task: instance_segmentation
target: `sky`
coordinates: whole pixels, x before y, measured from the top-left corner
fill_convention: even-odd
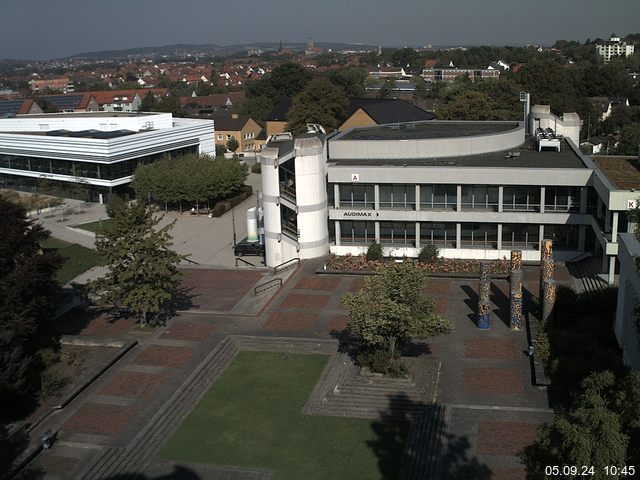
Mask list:
[[[609,3],[598,0],[322,0],[311,1],[291,0],[101,0],[0,0],[0,58],[33,59],[53,59],[84,52],[167,45],[179,43],[228,45],[256,42],[306,42],[310,36],[316,42],[329,41],[387,46],[391,47],[431,45],[521,45],[530,44],[551,45],[558,39],[583,41],[589,38],[604,38],[615,32],[620,35],[640,32],[640,0],[616,0]]]

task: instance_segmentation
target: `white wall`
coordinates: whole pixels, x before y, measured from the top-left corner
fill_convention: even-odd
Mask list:
[[[635,258],[640,255],[640,245],[633,234],[620,234],[620,246],[618,258],[620,265],[620,272],[617,304],[614,331],[619,344],[623,351],[623,359],[626,364],[636,369],[640,368],[640,350],[638,334],[635,324],[635,310],[640,298],[640,275],[636,269]]]

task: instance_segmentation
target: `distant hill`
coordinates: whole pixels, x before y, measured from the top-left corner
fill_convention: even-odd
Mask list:
[[[87,59],[111,60],[133,56],[145,56],[150,55],[158,57],[168,56],[167,57],[203,55],[228,55],[245,51],[249,49],[258,49],[276,51],[280,46],[279,42],[258,42],[252,43],[223,46],[212,44],[197,45],[193,44],[179,44],[162,46],[142,47],[119,50],[112,50],[81,53],[58,59],[60,60]],[[352,49],[356,50],[377,48],[377,46],[357,44],[326,42],[318,42],[314,44],[319,48],[337,50]],[[284,43],[283,48],[292,48],[296,50],[304,50],[306,43]]]

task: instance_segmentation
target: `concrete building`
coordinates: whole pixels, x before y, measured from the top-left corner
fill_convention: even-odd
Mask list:
[[[36,192],[37,191],[96,201],[107,200],[112,193],[126,195],[130,192],[129,185],[137,165],[151,163],[167,155],[175,156],[194,152],[215,155],[214,126],[212,120],[202,120],[174,118],[168,113],[99,113],[81,113],[27,115],[0,119],[0,187]]]
[[[64,93],[74,92],[74,85],[68,77],[55,77],[57,78],[41,79],[33,79],[28,82],[29,87],[33,92],[37,93],[46,90],[52,90],[61,91]]]
[[[554,258],[559,261],[578,259],[587,252],[602,257],[602,269],[614,283],[619,233],[631,229],[625,214],[635,193],[612,182],[613,167],[607,169],[579,151],[577,145],[581,121],[575,113],[556,117],[544,106],[533,106],[528,123],[532,133],[526,134],[525,122],[456,122],[434,121],[355,128],[327,137],[316,131],[298,139],[275,136],[268,141],[261,154],[264,193],[267,264],[274,265],[298,256],[304,258],[328,251],[337,255],[364,253],[373,240],[381,243],[386,256],[415,258],[425,244],[437,245],[443,257],[489,259],[508,258],[513,248],[523,250],[523,260],[540,261],[540,242],[544,237],[554,239]],[[314,227],[300,219],[311,211],[314,215]],[[320,143],[323,147],[325,167],[320,169]],[[316,183],[325,185],[326,197],[318,193]],[[318,227],[325,225],[323,218],[327,218],[328,231]],[[306,150],[313,137],[314,148]]]
[[[640,276],[636,264],[636,260],[640,255],[640,244],[633,233],[620,234],[620,248],[618,256],[620,265],[620,272],[618,288],[618,294],[614,330],[618,343],[623,351],[623,359],[625,364],[636,369],[640,368],[640,339],[636,320],[637,316],[636,311],[640,302]]]
[[[634,45],[622,41],[619,37],[614,34],[610,37],[609,41],[605,41],[604,43],[595,45],[599,55],[602,56],[605,63],[609,63],[611,58],[612,57],[633,55],[634,51]]]
[[[500,74],[500,70],[492,67],[482,69],[446,67],[439,68],[435,67],[433,68],[425,68],[422,72],[422,77],[428,82],[434,82],[438,81],[447,82],[454,82],[457,78],[466,76],[467,74],[472,81],[476,79],[499,78]]]

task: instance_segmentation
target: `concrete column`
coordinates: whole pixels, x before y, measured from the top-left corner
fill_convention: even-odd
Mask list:
[[[339,184],[335,183],[337,184],[334,184],[334,202],[335,208],[340,208],[340,191]]]
[[[608,283],[610,285],[614,285],[615,277],[615,265],[616,257],[614,256],[610,256],[609,259]]]
[[[421,185],[417,184],[415,186],[415,193],[416,205],[415,207],[416,211],[420,211],[420,186]]]
[[[540,189],[540,213],[544,213],[545,211],[544,204],[545,206],[545,196],[546,190],[544,186],[543,185]],[[542,233],[540,237],[541,239],[542,237]]]
[[[380,223],[376,221],[375,224],[375,241],[378,243],[380,243]]]
[[[461,212],[462,208],[462,186],[457,184],[456,189],[456,196],[457,194],[456,201],[457,199],[456,206],[456,210]]]
[[[336,246],[340,246],[341,244],[341,230],[340,221],[336,221],[334,222],[335,228],[335,242]]]
[[[581,225],[579,226],[578,243],[578,249],[582,251],[586,250],[585,249],[586,233],[586,227],[585,225]]]
[[[497,249],[500,250],[502,249],[502,224],[498,224],[497,227]]]
[[[416,248],[418,248],[419,249],[421,244],[420,239],[420,223],[418,222],[415,223],[416,238],[415,243],[416,241]]]
[[[379,185],[375,183],[374,188],[374,206],[375,210],[379,210],[380,208],[380,196]],[[377,237],[379,236],[378,234]]]
[[[499,186],[498,195],[498,212],[501,213],[503,212],[504,194],[504,188],[503,186]]]
[[[581,187],[580,190],[580,208],[579,212],[582,214],[586,214],[587,212],[587,187]]]
[[[615,211],[614,210],[612,217],[612,225],[611,229],[612,239],[611,241],[614,243],[617,243],[618,225],[619,216],[619,212]]]
[[[611,229],[611,211],[607,208],[605,212],[605,233],[610,231]]]
[[[539,248],[540,252],[542,248],[542,241],[544,238],[544,225],[540,225],[539,228]]]
[[[456,226],[456,247],[457,249],[461,249],[461,223],[457,223]]]

